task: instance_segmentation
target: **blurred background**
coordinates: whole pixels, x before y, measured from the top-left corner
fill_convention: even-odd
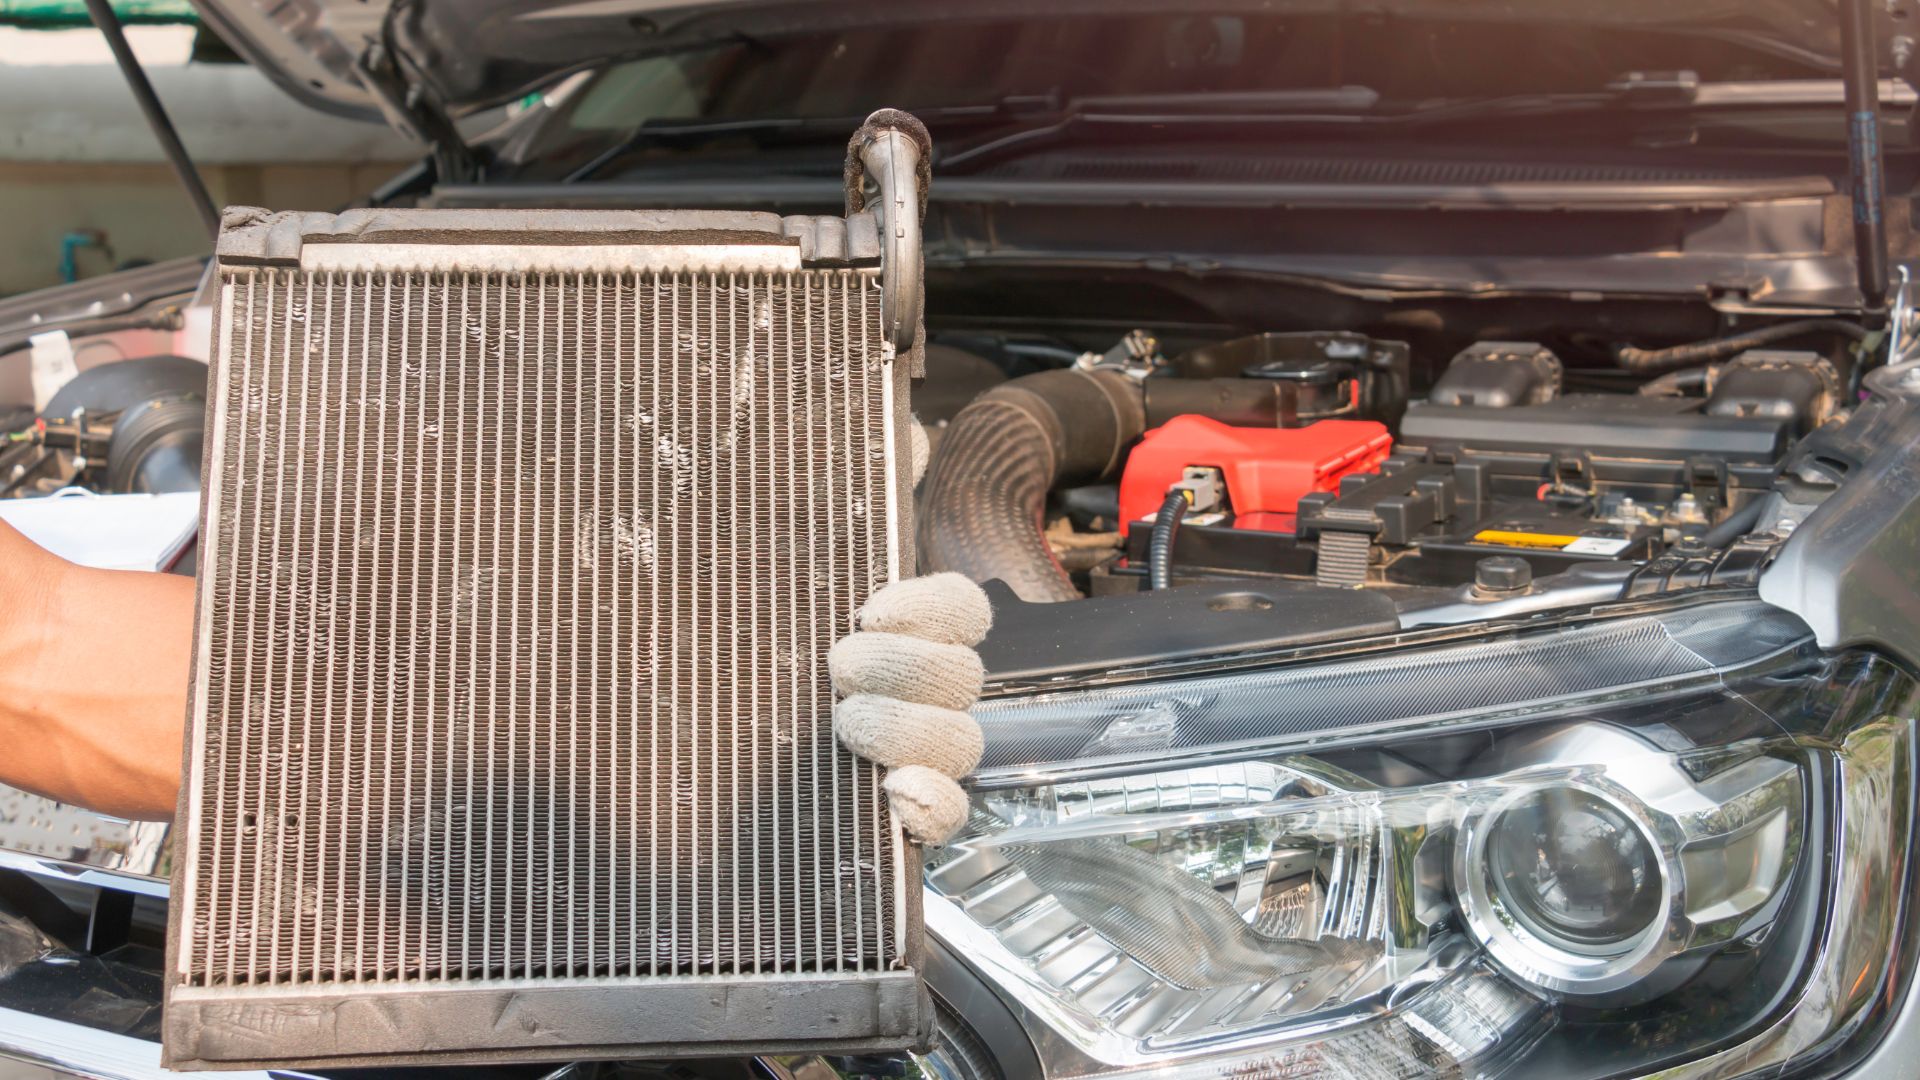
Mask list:
[[[122,267],[208,251],[206,232],[182,192],[81,0],[0,0],[0,102],[5,102],[0,132],[0,185],[6,213],[0,214],[0,297]],[[127,26],[128,38],[218,204],[253,204],[285,209],[332,210],[373,188],[419,154],[385,126],[337,119],[298,104],[234,55],[214,33],[201,26],[188,0],[119,0],[113,6]]]

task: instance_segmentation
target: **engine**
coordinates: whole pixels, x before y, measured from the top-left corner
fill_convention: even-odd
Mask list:
[[[1798,440],[1840,412],[1844,385],[1835,364],[1820,352],[1749,348],[1710,365],[1647,378],[1626,392],[1570,392],[1562,359],[1538,342],[1483,341],[1452,356],[1421,400],[1410,400],[1408,346],[1349,333],[1264,334],[1159,357],[1149,335],[1139,331],[1107,353],[1082,355],[1068,368],[1024,376],[989,389],[945,424],[923,496],[920,539],[925,569],[957,569],[984,581],[999,579],[1022,601],[1048,602],[1162,590],[1194,582],[1281,581],[1387,594],[1405,612],[1448,602],[1539,596],[1553,584],[1607,582],[1629,592],[1750,577],[1770,548],[1738,541],[1753,530],[1776,475]]]

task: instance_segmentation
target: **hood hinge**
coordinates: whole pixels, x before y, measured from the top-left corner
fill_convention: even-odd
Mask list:
[[[450,117],[419,85],[409,82],[393,52],[383,44],[375,41],[355,60],[354,68],[359,80],[374,98],[388,124],[405,137],[424,146],[434,164],[437,182],[453,184],[472,182],[480,177],[479,158],[462,137]]]

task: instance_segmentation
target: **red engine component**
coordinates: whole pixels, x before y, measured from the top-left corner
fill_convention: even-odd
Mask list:
[[[1256,514],[1295,514],[1300,497],[1313,491],[1334,491],[1343,476],[1377,471],[1391,450],[1391,436],[1384,424],[1369,421],[1327,419],[1298,428],[1235,427],[1198,415],[1181,415],[1146,433],[1127,459],[1120,486],[1119,501],[1123,532],[1135,522],[1154,517],[1169,487],[1182,479],[1183,470],[1191,465],[1220,468],[1230,508],[1241,522]]]

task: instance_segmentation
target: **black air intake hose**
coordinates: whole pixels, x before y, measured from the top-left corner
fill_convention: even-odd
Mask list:
[[[1028,375],[991,389],[961,410],[948,427],[931,462],[921,497],[917,536],[923,571],[958,571],[977,581],[1003,579],[1023,601],[1039,602],[1074,600],[1081,597],[1042,536],[1048,492],[1056,486],[1096,483],[1116,476],[1126,448],[1147,428],[1140,383],[1118,372],[1059,370]]]

